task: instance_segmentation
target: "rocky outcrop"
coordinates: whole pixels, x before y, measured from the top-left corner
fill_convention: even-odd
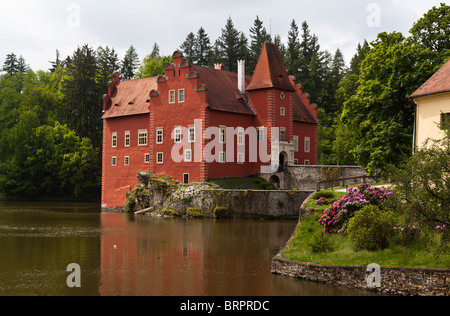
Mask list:
[[[235,218],[244,219],[257,217],[262,218],[298,218],[300,211],[300,207],[304,201],[311,193],[310,191],[284,190],[224,190],[212,183],[197,183],[185,185],[165,176],[142,173],[138,175],[139,182],[138,186],[127,194],[127,201],[123,208],[125,212],[145,213],[157,216],[175,216],[219,218]]]

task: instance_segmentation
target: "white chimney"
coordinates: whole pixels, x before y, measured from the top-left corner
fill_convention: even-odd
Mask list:
[[[214,64],[214,69],[218,70],[222,70],[222,64]]]
[[[245,92],[245,60],[239,60],[238,63],[238,88],[243,95]]]

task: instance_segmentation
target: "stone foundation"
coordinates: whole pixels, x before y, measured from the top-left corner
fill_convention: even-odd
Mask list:
[[[272,262],[272,273],[311,281],[367,290],[387,295],[408,296],[448,296],[450,287],[450,269],[427,269],[380,267],[380,287],[369,287],[367,280],[372,271],[367,272],[367,267],[359,266],[338,266],[320,265],[308,263],[303,263],[285,259],[281,255],[277,255]]]
[[[284,190],[224,190],[211,183],[182,184],[164,176],[142,173],[138,175],[139,183],[136,189],[131,191],[127,195],[128,202],[125,206],[125,212],[140,212],[160,216],[178,216],[237,219],[266,218],[270,219],[283,218],[299,218],[300,205],[311,195],[312,191]]]

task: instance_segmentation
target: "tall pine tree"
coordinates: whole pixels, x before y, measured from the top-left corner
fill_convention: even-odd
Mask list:
[[[263,22],[259,18],[259,16],[257,16],[254,22],[253,27],[250,28],[250,41],[249,58],[248,65],[250,70],[251,68],[251,73],[254,71],[264,44],[266,41],[270,42],[271,40],[270,34],[267,33],[266,29],[263,25]]]
[[[91,139],[95,147],[99,148],[101,145],[101,124],[100,120],[102,115],[101,98],[103,87],[98,84],[97,75],[99,71],[95,51],[87,45],[76,50],[67,65],[67,74],[63,82],[64,106],[63,112],[65,117],[65,121],[69,124],[70,128],[76,131],[77,135]]]
[[[204,28],[202,27],[201,26],[197,33],[195,40],[194,49],[195,60],[198,65],[203,66],[207,66],[208,64],[208,60],[211,54],[211,47],[210,40]]]
[[[217,41],[217,47],[220,55],[219,58],[222,62],[223,68],[225,70],[232,71],[236,71],[237,67],[238,53],[238,49],[240,41],[240,33],[236,30],[232,21],[231,17],[229,17],[226,24],[224,29],[222,29],[222,34]]]
[[[190,32],[187,36],[185,40],[180,47],[185,59],[190,63],[194,63],[196,61],[195,54],[195,46],[196,38],[194,33]]]
[[[299,30],[295,20],[294,19],[291,23],[290,29],[288,33],[288,39],[286,55],[286,64],[287,70],[289,75],[297,76],[299,70],[300,62],[300,53]]]
[[[98,81],[99,85],[103,88],[104,93],[108,92],[107,91],[107,86],[108,82],[112,79],[113,74],[119,70],[119,60],[117,54],[113,48],[111,49],[107,46],[104,48],[100,46],[97,50],[97,60],[99,71],[98,77]]]
[[[121,65],[120,75],[122,80],[129,80],[134,78],[136,74],[136,71],[139,65],[139,60],[138,55],[136,49],[132,46],[130,46],[125,55],[123,60],[121,62],[120,67]]]
[[[2,71],[6,72],[8,75],[12,76],[16,74],[19,71],[18,66],[18,60],[15,54],[13,53],[9,53],[11,54],[8,54],[5,61],[3,65]]]

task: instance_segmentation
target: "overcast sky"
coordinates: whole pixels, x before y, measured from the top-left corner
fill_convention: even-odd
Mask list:
[[[13,52],[18,56],[22,55],[33,70],[46,70],[50,67],[49,60],[55,60],[55,50],[59,50],[63,58],[73,53],[77,47],[87,43],[90,47],[107,46],[114,48],[122,59],[126,50],[132,45],[138,50],[140,60],[151,52],[154,42],[158,43],[162,55],[171,55],[184,40],[189,32],[196,33],[202,25],[210,37],[212,43],[219,37],[228,17],[232,18],[236,28],[248,36],[257,14],[272,35],[280,34],[285,44],[291,21],[295,19],[299,27],[304,20],[309,24],[312,33],[317,35],[322,49],[334,53],[338,47],[343,52],[347,63],[354,54],[357,45],[366,39],[370,42],[381,32],[399,31],[407,35],[414,22],[434,6],[439,6],[444,0],[310,0],[289,0],[285,1],[265,0],[229,0],[225,1],[207,0],[174,0],[170,1],[118,0],[101,1],[97,0],[18,0],[11,1],[0,0],[0,67],[8,53]]]

